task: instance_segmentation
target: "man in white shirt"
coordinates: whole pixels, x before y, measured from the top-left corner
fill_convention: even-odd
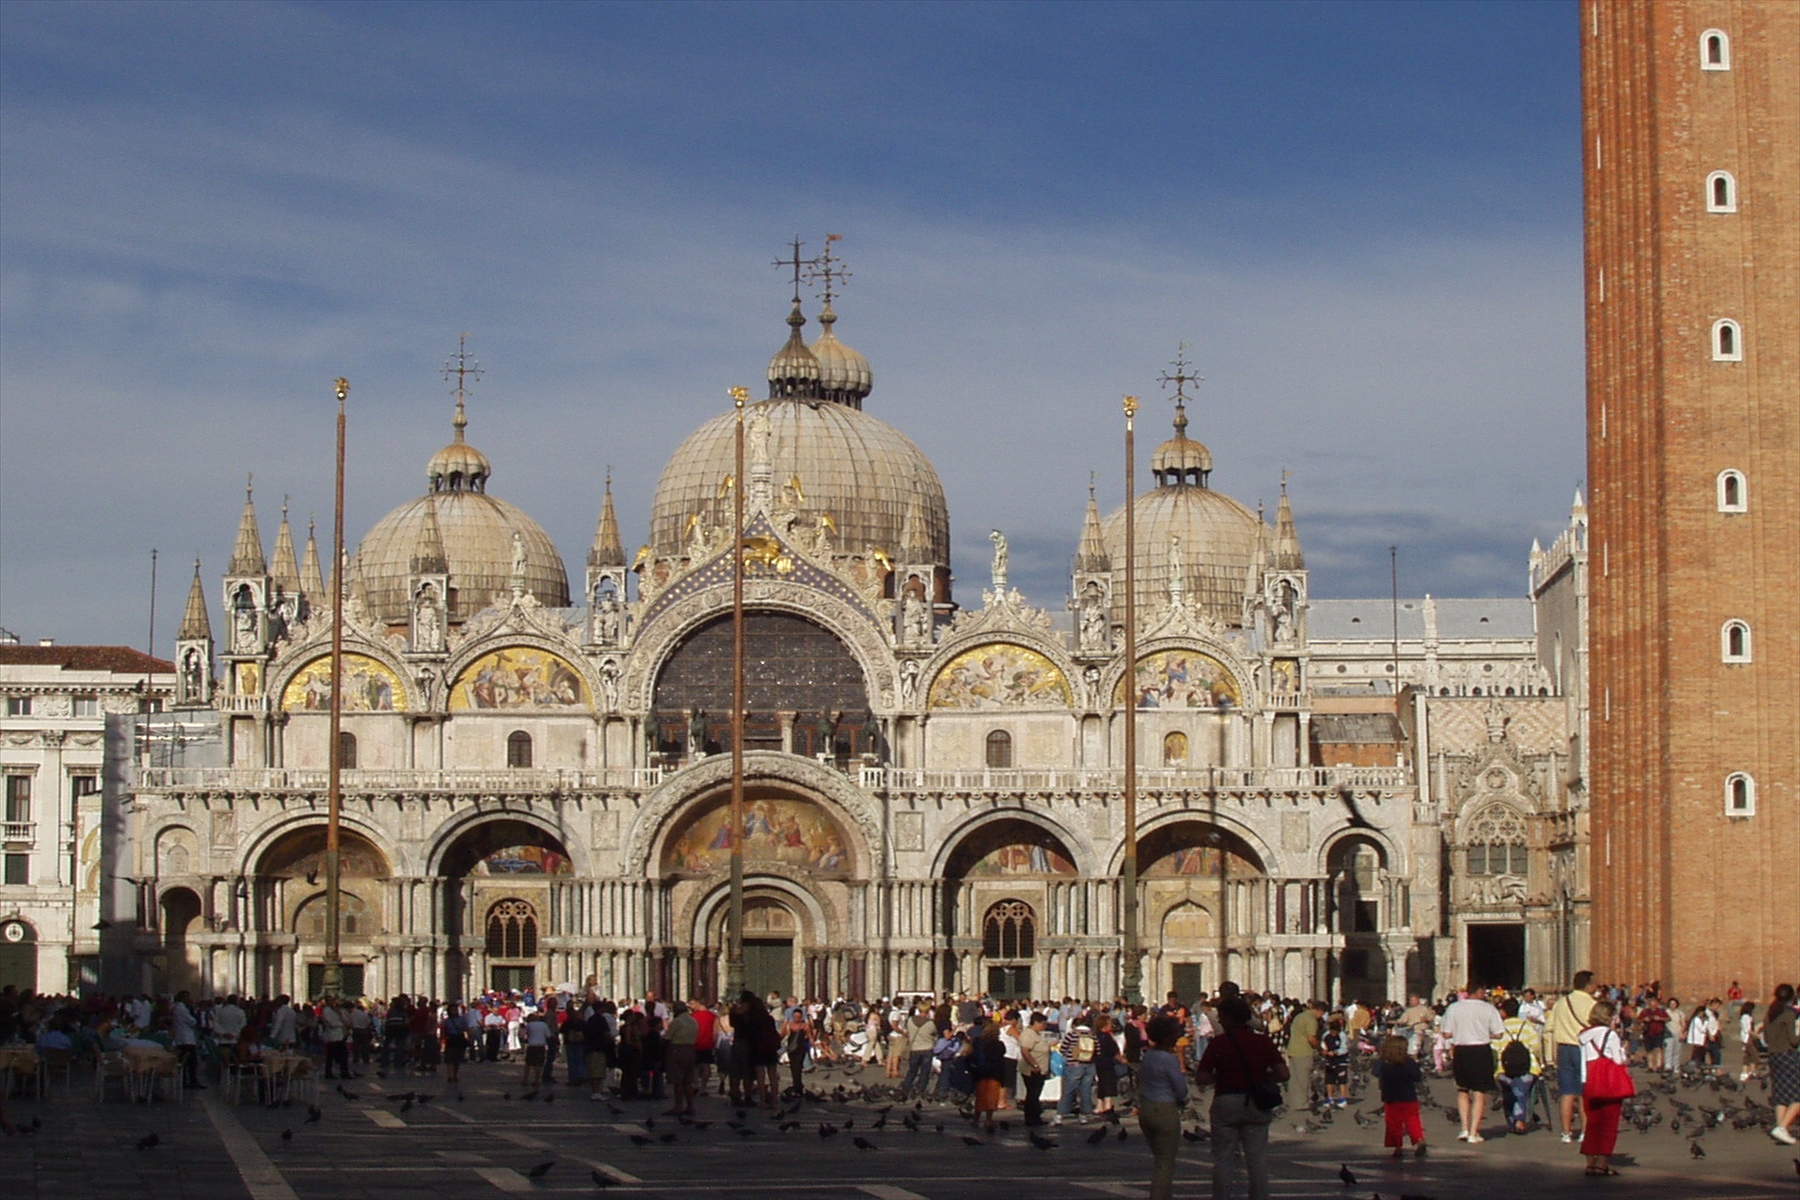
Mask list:
[[[1541,1026],[1545,1023],[1546,1009],[1534,989],[1528,987],[1522,990],[1519,1002],[1519,1016],[1535,1025]]]
[[[239,997],[233,994],[213,1011],[213,1027],[216,1041],[223,1050],[227,1050],[238,1041],[247,1022],[247,1016],[239,1003]]]
[[[325,1052],[324,1078],[334,1079],[334,1068],[337,1073],[336,1077],[349,1078],[348,1043],[349,1030],[348,1021],[334,996],[327,995],[324,999],[319,1016],[319,1026]]]
[[[1494,1087],[1496,1068],[1493,1042],[1506,1032],[1499,1012],[1473,984],[1447,1008],[1440,1021],[1440,1028],[1452,1044],[1453,1074],[1458,1093],[1458,1108],[1462,1126],[1458,1139],[1475,1145],[1484,1141],[1480,1128],[1486,1107],[1488,1094]]]
[[[297,1036],[297,1014],[290,1002],[290,997],[284,994],[277,998],[276,1007],[270,1019],[268,1039],[273,1046],[284,1052],[291,1052],[295,1044]]]

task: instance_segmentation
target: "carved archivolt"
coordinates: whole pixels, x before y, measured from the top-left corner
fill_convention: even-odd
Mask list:
[[[786,787],[805,797],[835,807],[847,833],[860,843],[853,850],[860,872],[872,877],[881,873],[883,839],[878,803],[841,773],[804,759],[769,751],[751,751],[744,754],[746,782],[759,788]],[[621,861],[647,873],[657,871],[663,859],[661,842],[675,824],[672,818],[695,799],[711,799],[730,786],[730,755],[716,755],[677,773],[643,799],[626,834]]]
[[[941,831],[936,838],[938,847],[930,868],[930,878],[943,878],[952,857],[962,842],[988,823],[1009,820],[1034,825],[1055,837],[1068,852],[1081,878],[1091,878],[1098,873],[1097,862],[1100,852],[1091,841],[1048,814],[1031,809],[978,807]]]
[[[285,695],[289,683],[300,673],[314,664],[321,654],[329,657],[330,643],[328,626],[324,638],[309,638],[307,642],[293,645],[282,657],[280,665],[272,664],[264,678],[264,694],[276,700]],[[411,681],[412,671],[389,644],[372,640],[346,636],[343,648],[346,657],[355,654],[374,660],[389,671],[399,681]]]
[[[871,704],[885,710],[893,709],[896,681],[894,663],[882,630],[875,627],[866,615],[833,596],[805,585],[758,579],[745,580],[746,607],[794,614],[826,629],[847,645],[864,672],[865,688]],[[648,712],[660,669],[684,638],[705,622],[731,611],[731,588],[727,585],[696,592],[659,613],[653,622],[640,630],[620,681],[620,705],[627,711]]]
[[[749,892],[775,893],[804,914],[804,920],[812,926],[807,941],[817,945],[844,945],[850,940],[846,922],[820,886],[801,872],[778,863],[758,862],[755,868],[755,879],[746,885]],[[678,939],[695,947],[710,945],[709,928],[719,907],[728,902],[728,873],[720,872],[703,880],[674,917],[673,935]]]

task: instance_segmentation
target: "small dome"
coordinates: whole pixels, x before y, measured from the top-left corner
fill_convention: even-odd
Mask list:
[[[1139,625],[1166,607],[1170,593],[1171,569],[1177,555],[1175,541],[1178,537],[1183,591],[1203,614],[1230,626],[1241,625],[1246,583],[1262,542],[1263,521],[1238,501],[1205,487],[1175,484],[1156,487],[1136,498],[1134,516],[1135,582]],[[1123,621],[1125,544],[1123,508],[1110,513],[1103,525],[1104,540],[1113,565],[1115,606],[1114,621]]]
[[[859,408],[816,400],[772,399],[756,404],[768,414],[773,477],[778,488],[797,478],[805,499],[797,506],[807,512],[829,514],[836,527],[832,545],[859,553],[872,546],[893,555],[904,549],[908,508],[916,504],[918,528],[931,563],[949,563],[948,513],[942,485],[928,458],[909,438]],[[731,521],[730,495],[720,485],[735,469],[735,411],[711,419],[687,438],[669,459],[657,484],[651,515],[651,546],[658,557],[683,555],[687,520],[691,514],[714,526]]]
[[[872,390],[872,370],[866,357],[837,339],[834,332],[835,314],[828,305],[820,312],[821,334],[812,345],[811,350],[818,364],[821,399],[858,408]]]
[[[471,490],[480,492],[485,490],[486,482],[491,473],[491,465],[484,454],[464,441],[459,429],[456,440],[433,455],[428,465],[427,474],[432,492]]]
[[[800,332],[805,320],[797,299],[787,321],[790,327],[790,337],[771,359],[768,369],[769,398],[789,397],[817,398],[820,378],[820,365],[817,358],[804,341]]]
[[[358,548],[352,568],[371,615],[391,625],[407,621],[410,613],[409,581],[414,557],[427,535],[428,522],[435,517],[455,601],[450,620],[459,621],[510,595],[514,554],[513,539],[516,532],[524,548],[523,586],[543,605],[554,608],[569,607],[570,599],[565,565],[549,537],[535,521],[514,506],[477,490],[435,492],[398,506],[375,524]]]
[[[454,600],[449,619],[458,622],[511,594],[515,533],[524,550],[523,585],[543,606],[569,607],[569,590],[564,563],[543,528],[517,508],[485,493],[492,466],[486,456],[465,441],[466,414],[459,394],[452,443],[432,456],[427,469],[429,492],[390,511],[365,535],[351,568],[371,615],[391,625],[410,619],[410,578],[423,549],[429,549],[430,565],[435,566],[440,549]]]
[[[1178,403],[1174,423],[1175,435],[1158,446],[1152,456],[1151,465],[1153,476],[1160,485],[1181,483],[1205,486],[1213,466],[1212,454],[1204,444],[1188,437],[1186,433],[1187,421],[1184,406]]]

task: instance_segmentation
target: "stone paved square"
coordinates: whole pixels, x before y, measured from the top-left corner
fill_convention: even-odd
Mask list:
[[[806,1103],[785,1133],[774,1116],[748,1111],[741,1122],[723,1097],[705,1097],[697,1126],[682,1126],[656,1101],[596,1103],[565,1083],[525,1102],[515,1066],[466,1066],[461,1091],[438,1078],[358,1079],[349,1085],[354,1101],[321,1084],[320,1121],[308,1125],[305,1098],[284,1109],[232,1103],[217,1088],[191,1094],[181,1104],[97,1102],[81,1082],[44,1100],[14,1098],[9,1110],[16,1123],[42,1122],[38,1131],[0,1140],[0,1194],[11,1200],[441,1200],[445,1197],[608,1195],[666,1198],[872,1197],[876,1200],[989,1200],[1000,1195],[1062,1200],[1146,1197],[1150,1158],[1131,1118],[1122,1143],[1111,1129],[1099,1144],[1088,1144],[1095,1124],[1048,1129],[1054,1149],[1036,1150],[1013,1112],[1010,1128],[976,1146],[964,1143],[974,1132],[950,1104],[926,1102],[917,1134],[899,1124],[911,1105],[895,1104],[885,1129],[872,1128],[889,1099],[835,1098],[836,1089],[883,1085],[879,1072],[816,1072],[808,1079],[824,1100]],[[1620,1135],[1617,1180],[1585,1179],[1579,1154],[1547,1131],[1509,1138],[1490,1120],[1490,1140],[1475,1148],[1450,1140],[1453,1127],[1427,1105],[1428,1159],[1391,1163],[1380,1146],[1381,1131],[1343,1115],[1314,1132],[1299,1132],[1302,1120],[1283,1113],[1272,1139],[1273,1193],[1284,1200],[1312,1197],[1560,1198],[1603,1195],[1640,1200],[1790,1200],[1800,1193],[1794,1150],[1770,1141],[1764,1129],[1712,1129],[1700,1141],[1706,1157],[1691,1158],[1689,1136],[1671,1135],[1665,1125]],[[1183,1142],[1176,1195],[1211,1197],[1210,1160],[1205,1142]],[[1688,1104],[1708,1104],[1714,1093],[1690,1087],[1679,1095]],[[429,1094],[403,1113],[396,1097],[408,1091]],[[1451,1096],[1447,1080],[1432,1085],[1437,1108]],[[151,1131],[160,1139],[154,1150],[134,1148]],[[1339,1181],[1343,1165],[1358,1177],[1354,1188]],[[541,1178],[528,1174],[545,1161],[555,1164]],[[821,1123],[841,1130],[822,1139]]]

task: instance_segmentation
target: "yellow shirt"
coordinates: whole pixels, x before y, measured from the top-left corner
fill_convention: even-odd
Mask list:
[[[1587,1027],[1589,1014],[1596,1000],[1589,992],[1570,992],[1551,1009],[1549,1028],[1549,1039],[1552,1046],[1577,1045],[1582,1031]]]

